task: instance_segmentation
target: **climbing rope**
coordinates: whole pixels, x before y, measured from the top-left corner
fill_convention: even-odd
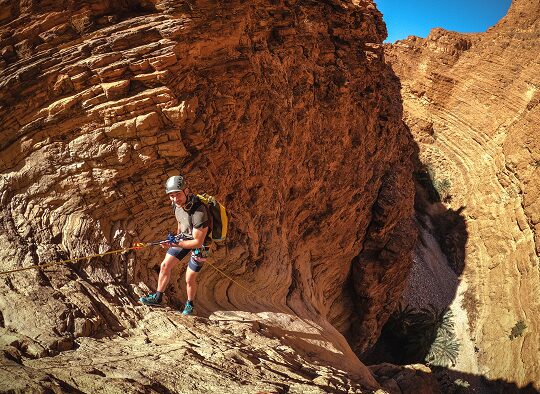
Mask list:
[[[100,257],[113,254],[125,253],[131,250],[139,250],[151,246],[153,246],[168,242],[177,242],[185,237],[181,235],[176,236],[172,234],[169,234],[166,240],[163,240],[145,243],[141,242],[134,243],[132,247],[114,250],[99,254],[89,255],[87,256],[70,259],[41,264],[26,267],[0,272],[0,276],[3,275],[27,270],[34,269],[39,269],[61,264],[72,263],[84,260],[88,260],[93,258]]]
[[[41,269],[61,264],[74,263],[80,261],[108,255],[124,253],[133,250],[137,250],[167,242],[177,242],[178,240],[173,238],[170,233],[167,240],[146,243],[140,242],[136,243],[131,247],[119,249],[102,253],[75,258],[24,267],[0,272],[0,276],[32,269]],[[234,279],[229,275],[207,260],[206,262],[219,273],[257,299],[260,297],[245,286]],[[301,321],[315,329],[327,340],[326,336],[321,333],[319,327],[297,315],[296,315]],[[279,306],[274,305],[279,311],[287,315],[290,313]]]
[[[248,288],[244,286],[223,271],[207,260],[204,264],[208,264],[219,273],[227,278],[240,287],[248,293],[257,299],[260,299],[260,296],[256,294]],[[307,325],[313,328],[318,331],[322,337],[330,341],[321,331],[322,327],[318,327],[313,323],[307,321],[295,313],[295,316]],[[285,310],[278,305],[274,305],[279,312],[289,315],[290,311]]]
[[[69,259],[47,263],[34,265],[0,272],[0,275],[6,275],[12,273],[33,269],[40,269],[62,264],[78,262],[78,261],[87,260],[94,258],[113,254],[124,253],[131,250],[138,250],[152,245],[152,243],[135,243],[133,247],[126,248],[110,251],[104,253]]]

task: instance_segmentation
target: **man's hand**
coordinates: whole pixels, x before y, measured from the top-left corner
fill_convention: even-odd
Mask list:
[[[172,247],[180,247],[186,249],[194,249],[198,248],[202,246],[207,232],[209,227],[207,227],[200,229],[193,229],[193,238],[189,238],[187,239],[182,237],[177,242],[172,242],[172,238],[170,238],[175,236],[170,236],[169,239],[160,243],[160,246],[164,249]]]
[[[174,247],[178,247],[179,243],[183,241],[183,236],[180,234],[175,235],[171,233],[169,233],[167,237],[167,240],[160,242],[160,246],[165,249],[167,248]]]
[[[163,249],[167,249],[174,246],[178,246],[176,245],[175,245],[168,241],[164,241],[159,244]]]
[[[170,241],[164,241],[160,243],[160,245],[163,249],[167,249],[171,247],[179,247],[179,244],[181,241],[175,243]]]

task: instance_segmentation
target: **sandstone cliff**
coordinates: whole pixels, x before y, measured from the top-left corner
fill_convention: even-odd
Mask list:
[[[453,308],[458,313],[463,350],[455,369],[489,378],[513,382],[522,387],[530,383],[540,389],[540,362],[538,349],[540,345],[540,277],[539,273],[540,235],[539,163],[540,151],[537,135],[537,126],[540,121],[540,65],[538,55],[540,40],[540,4],[536,1],[514,0],[506,17],[484,34],[460,34],[435,28],[426,39],[411,37],[386,47],[387,59],[401,80],[404,105],[404,117],[420,147],[420,158],[432,173],[434,185],[439,188],[446,206],[441,210],[465,208],[461,214],[467,222],[462,234],[466,238],[465,262]]]
[[[201,274],[196,313],[214,320],[226,311],[248,312],[247,323],[211,323],[204,320],[184,321],[166,311],[152,311],[136,304],[139,296],[155,288],[162,251],[153,248],[0,277],[0,324],[4,353],[3,388],[51,387],[88,392],[107,384],[118,392],[131,387],[152,392],[218,390],[242,391],[244,386],[264,390],[358,391],[378,386],[369,371],[358,361],[349,344],[359,353],[371,345],[404,289],[415,232],[411,219],[413,194],[412,167],[413,142],[402,120],[398,81],[384,62],[381,43],[386,33],[380,14],[370,1],[279,1],[273,2],[159,1],[131,0],[120,2],[93,0],[81,3],[4,1],[0,15],[0,118],[1,122],[0,239],[0,269],[5,270],[129,247],[133,242],[159,239],[176,226],[162,185],[169,175],[187,173],[192,189],[216,194],[232,213],[229,246],[217,249],[214,261],[234,282],[208,266]],[[166,301],[177,308],[184,296],[183,265],[168,290]],[[311,365],[304,374],[297,371],[303,364]],[[91,361],[71,369],[81,358]]]

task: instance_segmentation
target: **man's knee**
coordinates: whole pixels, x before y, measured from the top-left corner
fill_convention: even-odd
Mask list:
[[[186,278],[185,276],[186,282],[186,283],[188,286],[192,286],[196,284],[197,274],[198,273],[191,270],[188,268],[186,272]]]
[[[161,270],[165,271],[169,271],[173,269],[179,262],[180,261],[176,258],[170,255],[166,255],[166,256],[162,262],[161,265]]]

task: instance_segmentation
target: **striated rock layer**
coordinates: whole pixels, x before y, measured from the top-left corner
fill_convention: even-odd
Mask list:
[[[413,190],[412,167],[413,142],[403,122],[397,80],[384,61],[381,44],[386,32],[381,16],[370,1],[283,2],[145,1],[104,2],[95,0],[78,3],[4,1],[0,15],[0,166],[2,174],[0,181],[0,269],[5,270],[130,247],[133,242],[159,240],[176,227],[163,185],[168,176],[187,173],[192,190],[216,194],[232,214],[229,244],[216,250],[213,261],[229,278],[208,266],[201,272],[197,306],[199,316],[212,316],[219,311],[232,310],[301,316],[314,332],[291,328],[275,335],[296,338],[293,345],[315,360],[349,373],[356,386],[376,388],[377,383],[351,350],[346,337],[358,354],[373,343],[402,292],[410,265],[415,233],[411,219]],[[129,344],[104,339],[122,332],[135,345],[142,335],[149,308],[136,306],[138,296],[155,289],[163,250],[149,248],[0,277],[0,323],[5,356],[12,362],[3,372],[18,368],[22,390],[34,372],[23,368],[43,369],[50,362],[65,366],[64,352],[77,348],[81,355],[100,354],[108,347],[112,353],[143,357],[144,349],[132,354]],[[138,377],[92,366],[85,374],[124,379],[119,388],[133,380],[146,387],[149,378],[174,391],[172,375]],[[185,295],[182,264],[174,273],[165,301],[177,307]],[[43,381],[68,384],[57,367],[48,369]],[[170,325],[157,323],[149,329],[155,336],[168,332]],[[77,390],[92,391],[89,376],[74,383]],[[190,353],[189,363],[202,358],[186,348],[177,355]]]
[[[405,118],[420,146],[420,157],[434,175],[434,183],[446,200],[448,208],[456,210],[463,206],[468,240],[465,251],[465,266],[455,303],[467,312],[468,327],[461,330],[462,343],[472,342],[472,354],[462,354],[456,368],[468,372],[515,383],[521,386],[531,384],[540,389],[540,278],[539,269],[540,239],[540,176],[540,149],[537,130],[540,119],[540,61],[538,55],[540,40],[540,4],[536,1],[514,0],[506,17],[484,34],[460,34],[435,28],[426,39],[411,37],[386,48],[387,59],[401,80]]]

